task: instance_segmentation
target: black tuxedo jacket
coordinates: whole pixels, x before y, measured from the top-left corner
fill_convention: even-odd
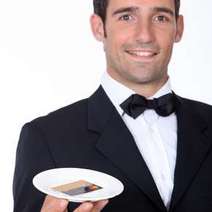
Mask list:
[[[16,164],[13,187],[14,195],[14,212],[39,212],[44,198],[43,194],[33,188],[32,181],[33,176],[42,171],[53,168],[64,167],[77,167],[93,169],[107,173],[121,180],[125,187],[124,192],[119,196],[110,200],[110,201],[103,211],[108,212],[163,212],[167,211],[164,205],[151,175],[137,147],[131,134],[107,96],[101,86],[90,98],[78,102],[30,122],[23,127],[17,149]],[[173,195],[169,212],[212,212],[212,107],[208,105],[194,101],[178,97],[179,103],[177,108],[178,134],[177,159],[176,164]],[[76,205],[71,203],[69,207],[71,212]]]

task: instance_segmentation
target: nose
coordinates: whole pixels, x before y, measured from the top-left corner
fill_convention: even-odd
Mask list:
[[[154,40],[154,33],[152,28],[151,25],[148,20],[141,20],[137,23],[135,33],[135,37],[136,41],[140,42],[141,43],[152,43]]]

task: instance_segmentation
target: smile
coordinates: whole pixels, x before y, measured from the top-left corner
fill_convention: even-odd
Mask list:
[[[137,59],[144,60],[150,60],[154,58],[154,55],[155,57],[158,53],[154,51],[150,50],[126,50],[126,54],[127,53]]]

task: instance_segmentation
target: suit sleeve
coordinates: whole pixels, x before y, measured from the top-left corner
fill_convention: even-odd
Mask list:
[[[22,128],[16,154],[16,160],[14,177],[13,182],[14,211],[15,212],[36,212],[40,211],[45,195],[38,191],[32,184],[32,180],[35,175],[40,172],[48,169],[55,168],[55,164],[52,156],[45,139],[45,134],[38,127],[31,123],[28,123]]]

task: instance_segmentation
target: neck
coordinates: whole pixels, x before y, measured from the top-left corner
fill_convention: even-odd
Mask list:
[[[136,93],[143,96],[147,98],[152,96],[160,90],[163,85],[167,82],[168,78],[167,76],[167,78],[158,82],[143,83],[142,85],[142,83],[129,85],[130,84],[126,85],[128,87]]]
[[[159,80],[150,82],[140,83],[131,82],[119,79],[119,78],[114,76],[109,72],[107,73],[115,80],[132,90],[136,93],[143,96],[147,98],[152,96],[167,82],[168,78],[168,76],[165,77]]]

